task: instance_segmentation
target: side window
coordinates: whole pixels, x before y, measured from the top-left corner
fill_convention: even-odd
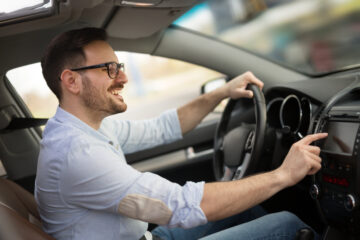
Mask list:
[[[120,118],[133,120],[136,119],[144,119],[154,117],[168,109],[178,107],[196,97],[200,95],[201,85],[209,80],[223,76],[223,74],[202,67],[177,60],[143,54],[123,52],[116,52],[119,62],[125,63],[125,73],[127,74],[129,81],[125,86],[122,94],[128,106],[127,111],[119,115]],[[50,117],[54,115],[58,102],[55,96],[48,88],[42,74],[40,64],[36,63],[11,70],[7,73],[7,77],[25,102],[35,117]]]
[[[124,89],[124,97],[125,101],[128,105],[127,111],[119,116],[125,119],[144,119],[156,116],[165,110],[178,107],[186,103],[200,95],[201,85],[210,79],[213,79],[224,75],[203,67],[177,60],[166,58],[153,56],[145,54],[139,54],[123,52],[116,52],[120,62],[124,61],[129,81],[127,85]]]
[[[24,66],[8,71],[6,75],[10,82],[14,87],[29,109],[32,113],[34,117],[43,118],[48,118],[54,115],[58,104],[58,100],[48,87],[43,77],[41,68],[40,63],[37,63]]]

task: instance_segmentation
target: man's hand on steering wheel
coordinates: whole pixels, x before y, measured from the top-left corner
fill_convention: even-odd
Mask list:
[[[262,90],[264,83],[253,75],[251,72],[247,72],[234,78],[222,87],[225,87],[229,97],[232,99],[247,98],[251,98],[253,97],[253,93],[252,91],[247,89],[248,84],[252,84],[256,85]]]

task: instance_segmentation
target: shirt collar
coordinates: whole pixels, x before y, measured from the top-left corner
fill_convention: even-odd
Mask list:
[[[107,141],[107,137],[99,131],[94,129],[84,122],[72,114],[63,109],[59,106],[58,107],[55,114],[54,119],[64,124],[65,125],[70,125],[79,129],[98,138],[102,138]]]

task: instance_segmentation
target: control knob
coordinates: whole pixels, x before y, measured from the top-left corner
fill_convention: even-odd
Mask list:
[[[310,188],[310,191],[309,192],[311,197],[315,200],[319,198],[320,193],[320,189],[318,185],[317,184],[313,184]]]
[[[346,210],[349,211],[350,211],[354,210],[357,206],[357,202],[355,198],[352,194],[347,194],[345,197],[344,205]]]

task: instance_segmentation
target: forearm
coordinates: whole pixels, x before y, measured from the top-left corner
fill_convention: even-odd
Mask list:
[[[258,79],[250,72],[245,73],[236,77],[221,87],[199,97],[193,101],[183,106],[178,109],[178,115],[183,135],[184,134],[193,129],[196,125],[200,123],[202,119],[218,105],[220,101],[230,96],[233,99],[238,99],[242,97],[250,98],[254,97],[252,91],[246,90],[247,84],[254,84],[258,86],[262,89],[263,83]]]
[[[215,108],[224,98],[228,97],[228,95],[225,88],[220,88],[213,91],[200,96],[194,100],[181,107],[177,109],[179,120],[183,135],[184,134],[191,130],[199,124],[205,116]]]
[[[327,133],[319,133],[306,136],[301,140],[293,144],[289,152],[280,167],[273,171],[253,176],[236,181],[228,182],[220,182],[205,184],[203,196],[200,206],[209,221],[221,219],[239,213],[256,205],[269,198],[279,191],[289,186],[293,186],[307,175],[315,174],[321,167],[320,148],[315,146],[309,145],[313,142],[327,137]]]
[[[242,179],[237,181],[227,182],[218,182],[205,184],[203,197],[201,203],[201,207],[209,222],[225,218],[241,212],[254,206],[269,198],[279,191],[286,187],[285,182],[281,174],[275,171],[261,174]]]

